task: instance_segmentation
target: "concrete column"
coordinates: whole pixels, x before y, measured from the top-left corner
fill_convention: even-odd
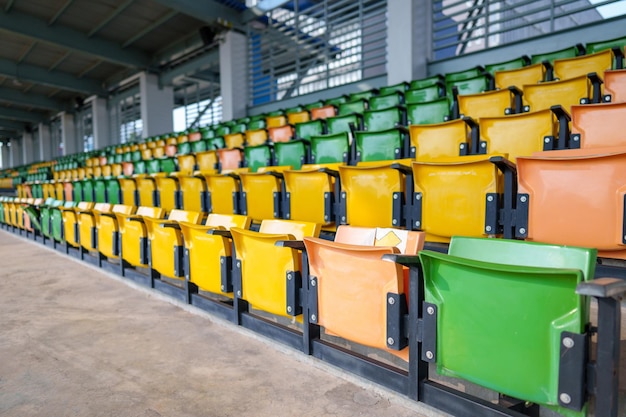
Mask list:
[[[160,88],[157,75],[144,72],[139,76],[140,84],[140,99],[141,115],[143,126],[142,137],[146,137],[173,132],[173,113],[174,101],[173,88],[170,86]]]
[[[388,53],[387,70],[388,84],[391,85],[406,81],[427,77],[427,65],[432,55],[432,12],[432,0],[409,0],[407,1],[388,1],[387,6],[387,49]]]
[[[220,43],[219,49],[220,69],[220,82],[224,120],[230,120],[246,116],[247,110],[248,95],[247,69],[247,39],[245,35],[232,31],[228,31],[225,36],[224,42]]]
[[[107,106],[107,100],[104,98],[94,96],[91,100],[92,108],[93,131],[94,137],[94,145],[95,149],[101,149],[111,144],[111,137],[109,133],[109,116]]]
[[[49,161],[52,157],[52,148],[50,130],[50,126],[41,122],[38,126],[39,144],[39,149],[34,151],[39,154],[38,155],[37,159],[41,161]]]
[[[22,160],[25,165],[34,161],[33,144],[33,134],[29,132],[24,131],[21,139],[22,145],[22,154],[23,152]]]
[[[9,140],[4,140],[3,142],[2,140],[1,153],[1,158],[2,162],[1,166],[3,170],[11,166],[10,162],[11,162],[10,148],[8,144],[9,144]]]
[[[11,162],[10,167],[16,167],[22,165],[22,152],[21,139],[17,138],[13,138],[10,142],[10,158]]]
[[[82,150],[82,143],[79,149],[78,142],[76,136],[75,124],[74,115],[66,112],[62,112],[59,116],[61,121],[61,126],[63,149],[63,155],[69,155],[74,154]]]

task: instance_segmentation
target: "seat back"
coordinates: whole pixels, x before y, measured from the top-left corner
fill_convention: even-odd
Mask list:
[[[272,154],[269,145],[258,145],[256,146],[246,146],[244,149],[244,157],[245,165],[249,168],[251,172],[257,172],[258,168],[265,167],[271,165]]]
[[[355,114],[347,114],[349,115],[337,116],[326,119],[328,134],[344,133],[344,132],[348,133],[351,131],[350,124],[353,124],[359,130],[361,125],[359,117]]]
[[[325,125],[323,120],[319,119],[315,120],[315,119],[308,122],[298,123],[295,127],[295,135],[297,138],[309,140],[313,136],[317,136],[325,133]]]
[[[287,273],[299,272],[301,268],[301,255],[297,250],[286,247],[276,247],[275,242],[282,240],[301,240],[305,237],[318,237],[320,230],[320,226],[313,223],[282,220],[263,220],[258,233],[238,228],[231,229],[232,236],[236,252],[238,268],[241,274],[241,298],[246,300],[255,308],[260,309],[275,315],[290,317],[287,311],[287,291],[286,287]]]
[[[381,110],[390,108],[398,106],[404,104],[404,93],[400,91],[397,91],[381,95],[370,98],[369,103],[369,110]]]
[[[231,171],[236,169],[240,167],[243,161],[242,152],[238,149],[219,149],[216,151],[217,155],[219,169],[221,172],[226,171]]]
[[[430,101],[426,101],[415,103],[411,103],[407,105],[407,115],[408,123],[412,125],[441,123],[448,120],[450,113],[450,101],[444,97]]]
[[[397,129],[392,128],[384,131],[355,131],[356,153],[357,161],[378,161],[395,160],[401,158],[406,138],[404,133]]]
[[[460,154],[468,153],[471,148],[471,139],[470,130],[466,122],[460,119],[435,124],[421,125],[410,125],[410,157],[420,160],[426,160],[443,157],[457,156]]]
[[[508,61],[491,64],[485,66],[485,71],[493,75],[498,71],[517,69],[525,67],[530,61],[527,56],[521,56],[523,57],[516,58]]]
[[[626,70],[615,70],[613,71],[605,71],[604,76],[604,101],[619,102],[626,102]]]
[[[348,132],[341,132],[341,133],[318,136],[314,136],[310,138],[311,148],[311,163],[322,164],[348,162],[350,149],[350,138]]]
[[[575,294],[576,287],[582,280],[593,278],[585,272],[594,270],[595,250],[544,245],[537,246],[524,242],[499,239],[463,239],[456,245],[456,237],[451,241],[451,255],[428,251],[419,252],[423,269],[425,301],[436,307],[437,337],[436,352],[432,352],[440,374],[464,379],[500,393],[543,405],[558,406],[561,332],[566,332],[583,333],[587,320],[584,298]],[[528,308],[529,299],[534,307]],[[487,332],[483,329],[499,329]]]
[[[626,138],[621,129],[615,128],[624,120],[626,120],[626,103],[609,103],[603,104],[580,105],[571,107],[572,127],[572,136],[570,142],[570,147],[591,148],[617,146],[621,146],[626,145]]]
[[[356,228],[340,226],[337,233],[345,243],[337,240],[333,242],[317,238],[304,238],[309,260],[309,275],[316,277],[317,309],[316,324],[324,327],[326,332],[363,345],[385,350],[408,361],[408,349],[398,350],[389,349],[387,327],[391,317],[387,317],[388,299],[392,294],[403,298],[406,291],[402,266],[381,260],[383,255],[401,252],[398,246],[404,246],[406,254],[415,254],[424,246],[423,233],[396,229]]]
[[[476,94],[462,95],[458,96],[459,111],[461,116],[467,116],[477,120],[483,117],[492,117],[503,116],[516,113],[516,109],[515,96],[510,90],[506,89],[491,91]]]
[[[429,86],[418,89],[413,89],[406,91],[404,95],[406,104],[421,103],[436,100],[441,97],[441,94],[446,92],[441,85],[432,85],[434,86]]]
[[[559,124],[551,110],[542,110],[540,111],[501,117],[487,117],[479,119],[480,147],[480,153],[494,153],[507,154],[509,160],[515,162],[518,156],[529,156],[536,152],[553,147],[559,134]],[[523,130],[524,134],[520,135]]]
[[[418,205],[421,216],[413,219],[413,227],[425,231],[427,241],[438,242],[449,242],[450,238],[456,235],[480,237],[497,232],[494,225],[488,230],[488,223],[494,223],[487,218],[489,196],[494,203],[503,191],[503,179],[496,166],[489,161],[490,154],[441,159],[434,161],[416,161],[412,165],[415,194],[412,199]]]
[[[267,128],[271,128],[283,126],[287,124],[287,118],[285,115],[279,114],[281,115],[270,116],[265,119],[266,121],[266,126]]]
[[[325,119],[331,117],[337,116],[337,110],[335,105],[329,104],[322,107],[310,109],[311,115],[311,119],[314,120]]]
[[[217,153],[215,150],[208,150],[210,151],[201,152],[196,154],[196,160],[197,168],[200,172],[205,173],[212,173],[216,172],[217,162],[218,162]]]
[[[541,63],[537,63],[532,65],[516,69],[496,71],[494,77],[495,83],[495,87],[499,89],[505,89],[512,86],[521,88],[526,85],[541,83],[545,79],[546,71],[545,66]]]
[[[612,69],[614,58],[613,50],[609,49],[604,51],[588,55],[579,56],[574,58],[560,59],[555,60],[553,66],[554,74],[555,78],[563,80],[573,78],[580,76],[585,76],[590,73],[595,73],[600,76],[605,72],[603,71]]]
[[[552,81],[539,84],[525,85],[523,88],[523,93],[524,111],[535,111],[547,109],[555,105],[560,105],[567,110],[573,105],[584,104],[588,103],[591,96],[591,87],[587,76],[582,76],[559,81]]]
[[[309,121],[311,118],[309,111],[305,110],[300,110],[300,111],[288,113],[287,115],[288,121],[289,124],[293,125],[304,122]]]
[[[247,130],[245,133],[245,142],[246,146],[255,146],[259,145],[264,144],[268,141],[268,134],[267,130],[263,129],[259,129],[255,130]],[[235,146],[227,146],[231,148]],[[237,146],[239,147],[243,145],[243,144]]]
[[[279,217],[276,201],[280,201],[281,184],[282,180],[275,176],[270,174],[270,172],[283,169],[276,167],[262,168],[256,173],[240,173],[242,192],[241,213],[249,216],[255,221],[259,222],[264,219],[270,219]]]
[[[516,228],[516,237],[521,237],[533,241],[595,248],[600,251],[600,256],[612,258],[626,259],[626,242],[624,238],[624,198],[626,191],[626,149],[622,148],[600,148],[538,153],[530,157],[520,157],[517,162],[518,176],[518,211],[524,211],[528,214],[526,222],[520,221]]]
[[[560,50],[547,52],[543,53],[535,54],[531,56],[531,64],[535,64],[544,62],[548,62],[551,64],[557,59],[572,58],[576,57],[581,52],[577,46],[572,46]]]
[[[426,87],[428,87],[439,84],[444,82],[445,78],[439,74],[437,74],[432,76],[421,79],[415,80],[411,80],[409,88],[410,90],[419,89]]]
[[[302,164],[306,162],[306,157],[307,151],[305,142],[301,140],[293,140],[288,142],[281,142],[275,143],[274,148],[275,165],[280,166],[289,166],[293,169],[301,169]]]
[[[387,108],[379,110],[368,110],[363,113],[363,124],[365,129],[371,132],[393,129],[399,125],[406,125],[406,113],[404,109],[396,106],[396,107]]]
[[[300,170],[289,170],[283,171],[285,190],[287,194],[286,198],[289,206],[289,219],[312,222],[326,225],[335,221],[327,211],[332,194],[334,190],[334,178],[326,173],[318,171],[319,165],[306,165]],[[334,166],[330,168],[338,168]]]
[[[268,133],[270,141],[274,143],[287,142],[293,139],[294,135],[294,128],[290,125],[285,125],[278,127],[268,128]]]
[[[178,178],[180,189],[182,196],[182,209],[193,211],[206,211],[206,208],[203,203],[203,194],[206,190],[205,183],[203,178],[194,176],[180,176]]]

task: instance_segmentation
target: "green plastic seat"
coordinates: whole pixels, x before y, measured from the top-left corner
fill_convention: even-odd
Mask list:
[[[374,89],[372,90],[371,90],[349,94],[348,99],[349,102],[360,100],[368,100],[373,97],[377,95],[378,95],[378,90]]]
[[[257,119],[259,120],[254,120],[249,122],[248,126],[248,130],[256,130],[263,129],[266,127],[266,123],[265,119]]]
[[[380,110],[369,110],[363,113],[363,124],[365,129],[372,132],[377,131],[381,131],[391,129],[401,125],[402,126],[406,126],[406,113],[404,109],[405,108],[396,107]]]
[[[122,163],[124,160],[124,155],[122,154],[115,154],[114,159],[114,163]]]
[[[50,223],[52,232],[51,234],[53,239],[58,242],[63,242],[63,220],[61,211],[57,208],[52,209],[50,217]],[[70,202],[65,202],[62,206],[67,208],[72,207],[76,207],[79,203],[75,201]]]
[[[402,158],[402,151],[405,145],[407,139],[406,134],[396,128],[383,131],[372,132],[368,131],[361,131],[355,132],[356,152],[356,161],[361,162],[396,160]]]
[[[274,151],[275,165],[280,166],[290,166],[295,170],[300,169],[302,165],[306,162],[307,146],[306,141],[297,139],[286,142],[278,142],[274,144]]]
[[[244,149],[244,160],[245,166],[249,168],[251,172],[257,172],[258,168],[269,166],[271,163],[271,158],[272,158],[270,146],[268,145],[259,145],[257,146],[246,146]]]
[[[407,115],[408,123],[413,125],[420,124],[431,124],[444,122],[449,118],[450,108],[449,100],[446,97],[427,102],[407,104]]]
[[[436,85],[430,86],[417,89],[408,90],[405,94],[405,103],[408,104],[417,103],[421,103],[435,100],[445,95],[445,90],[442,84],[438,84]]]
[[[448,98],[453,96],[452,91],[453,87],[456,87],[459,95],[471,94],[475,94],[490,90],[490,82],[491,78],[486,75],[478,75],[478,76],[461,80],[452,81],[446,84],[447,94]]]
[[[584,54],[584,49],[581,49],[583,45],[576,45],[556,51],[553,51],[545,53],[537,54],[531,56],[531,64],[536,64],[538,63],[549,62],[551,65],[556,59],[571,58]]]
[[[481,66],[477,66],[472,68],[456,72],[445,73],[445,82],[446,86],[452,83],[469,79],[477,77],[483,74],[484,70]]]
[[[359,99],[352,101],[338,105],[338,111],[337,113],[339,116],[352,114],[354,113],[361,114],[369,108],[368,103],[365,99]]]
[[[206,142],[206,150],[212,150],[225,148],[226,146],[224,139],[222,136],[221,136],[210,139],[209,138]]]
[[[404,104],[404,91],[394,91],[385,95],[381,95],[373,97],[369,100],[369,110],[381,110],[390,108],[398,106]]]
[[[190,146],[191,150],[191,152],[196,153],[203,152],[207,150],[207,141],[203,140],[198,140],[200,141],[191,142]]]
[[[247,124],[245,123],[239,123],[232,126],[231,129],[230,133],[244,133],[248,128]]]
[[[82,200],[78,201],[95,202],[94,187],[94,183],[96,182],[92,179],[87,179],[82,181]]]
[[[324,105],[332,105],[337,106],[343,103],[345,103],[349,101],[347,96],[341,96],[334,98],[325,100]]]
[[[431,87],[445,82],[445,78],[440,74],[437,74],[432,76],[421,79],[411,81],[409,86],[409,90],[420,89],[427,87]]]
[[[149,174],[156,174],[160,172],[161,172],[160,160],[154,159],[153,160],[145,161],[146,169],[146,173]]]
[[[215,130],[215,137],[221,137],[227,134],[231,133],[231,127],[227,125],[219,125]]]
[[[159,168],[160,172],[163,172],[169,174],[177,171],[177,162],[176,158],[172,157],[168,157],[170,158],[165,158],[158,160],[159,164]]]
[[[73,181],[72,184],[72,195],[73,201],[77,201],[78,202],[83,201],[83,185],[84,185],[82,180],[77,180],[79,181]]]
[[[591,54],[603,51],[607,49],[613,49],[616,53],[616,55],[613,66],[614,69],[622,69],[624,65],[623,64],[623,59],[624,49],[626,45],[626,37],[622,37],[614,39],[597,42],[589,43],[586,44],[586,48],[587,54]],[[616,52],[619,50],[619,53]]]
[[[141,160],[142,159],[140,150],[136,150],[131,153],[131,161],[129,162],[133,162],[133,163]]]
[[[402,82],[400,83],[388,86],[382,87],[379,89],[378,94],[380,96],[387,95],[396,92],[404,92],[410,88],[410,84],[407,82]]]
[[[285,109],[285,114],[297,113],[301,112],[305,110],[305,107],[301,105],[297,105],[299,106],[296,106]]]
[[[177,149],[177,154],[180,155],[186,155],[190,153],[191,151],[191,143],[189,142],[186,142],[178,144]]]
[[[215,137],[216,135],[215,131],[209,128],[204,127],[199,129],[202,136],[202,139],[209,139]]]
[[[349,114],[349,115],[330,117],[326,119],[327,131],[329,134],[333,134],[345,132],[351,132],[350,124],[353,124],[357,130],[362,130],[362,119],[361,115],[353,114]]]
[[[121,189],[117,178],[109,178],[104,180],[104,190],[105,202],[112,204],[123,204],[122,199],[121,193]],[[99,199],[98,194],[100,191],[96,189],[96,199]]]
[[[491,64],[485,66],[485,71],[493,75],[494,75],[496,71],[508,70],[522,68],[530,63],[530,58],[526,55],[510,60],[502,62]]]
[[[309,140],[313,136],[318,136],[326,133],[326,128],[325,121],[321,119],[312,120],[305,122],[297,123],[295,126],[295,137],[301,139]]]
[[[310,139],[311,153],[311,163],[316,164],[341,163],[346,163],[349,161],[350,149],[350,140],[348,132],[340,132],[335,134],[330,134],[319,136],[315,136]]]
[[[430,354],[439,374],[463,379],[511,397],[542,405],[569,416],[585,415],[585,408],[579,412],[558,407],[560,349],[562,332],[582,334],[588,321],[588,300],[576,294],[576,287],[580,282],[593,279],[597,253],[595,249],[580,248],[501,239],[452,237],[448,254],[431,251],[421,251],[419,255],[423,270],[425,307],[431,311],[436,307],[436,350]]]
[[[146,174],[147,172],[147,166],[146,161],[140,160],[139,161],[135,161],[133,164],[133,174]]]
[[[125,162],[132,162],[132,152],[127,152],[123,154],[122,155],[122,161]]]
[[[303,107],[308,110],[309,110],[322,107],[324,106],[324,102],[322,101],[318,101],[307,104]]]
[[[42,235],[49,239],[53,239],[52,232],[51,221],[52,211],[63,204],[63,200],[54,200],[44,205],[40,210],[40,219],[41,231]]]

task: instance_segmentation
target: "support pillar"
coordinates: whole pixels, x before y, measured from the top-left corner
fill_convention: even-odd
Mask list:
[[[22,165],[22,152],[21,139],[17,138],[13,138],[10,142],[10,153],[11,167],[16,167]]]
[[[52,159],[52,148],[50,130],[50,126],[41,122],[38,126],[38,131],[39,139],[38,141],[39,149],[34,151],[38,154],[37,159],[41,161],[47,161]]]
[[[230,120],[246,116],[247,111],[248,93],[247,88],[248,84],[247,79],[247,39],[245,35],[232,31],[228,31],[225,36],[224,42],[220,43],[219,49],[220,69],[220,83],[222,99],[223,113],[223,120]]]
[[[427,77],[427,65],[432,55],[432,22],[433,14],[426,11],[432,11],[432,0],[411,0],[407,1],[389,1],[387,7],[387,49],[388,53],[387,66],[388,85]],[[406,28],[410,28],[409,33]]]
[[[63,150],[63,155],[69,155],[77,153],[82,150],[82,145],[79,149],[76,136],[74,115],[66,112],[63,112],[59,115],[61,123],[61,130]]]
[[[10,148],[8,144],[9,144],[9,140],[4,140],[2,141],[1,152],[1,168],[4,169],[8,168],[12,165],[10,163],[11,161]]]
[[[22,140],[21,138],[22,146],[22,154],[23,152],[22,160],[24,164],[28,164],[34,162],[33,143],[33,133],[24,131],[22,135]]]
[[[93,131],[94,139],[94,149],[102,149],[111,144],[111,137],[109,133],[109,117],[107,107],[107,99],[94,96],[91,100],[92,108]]]
[[[142,138],[173,132],[173,114],[174,100],[173,89],[171,86],[159,87],[159,78],[155,75],[144,72],[139,76],[140,84],[140,96],[141,118],[143,123]]]

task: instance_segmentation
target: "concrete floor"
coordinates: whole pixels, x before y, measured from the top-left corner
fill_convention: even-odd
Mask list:
[[[0,230],[0,416],[86,416],[173,417],[196,416],[375,416],[414,417],[443,415],[425,406],[336,370],[314,359],[267,341],[245,330],[213,318],[189,306],[175,305],[154,292],[138,288],[114,276]]]

